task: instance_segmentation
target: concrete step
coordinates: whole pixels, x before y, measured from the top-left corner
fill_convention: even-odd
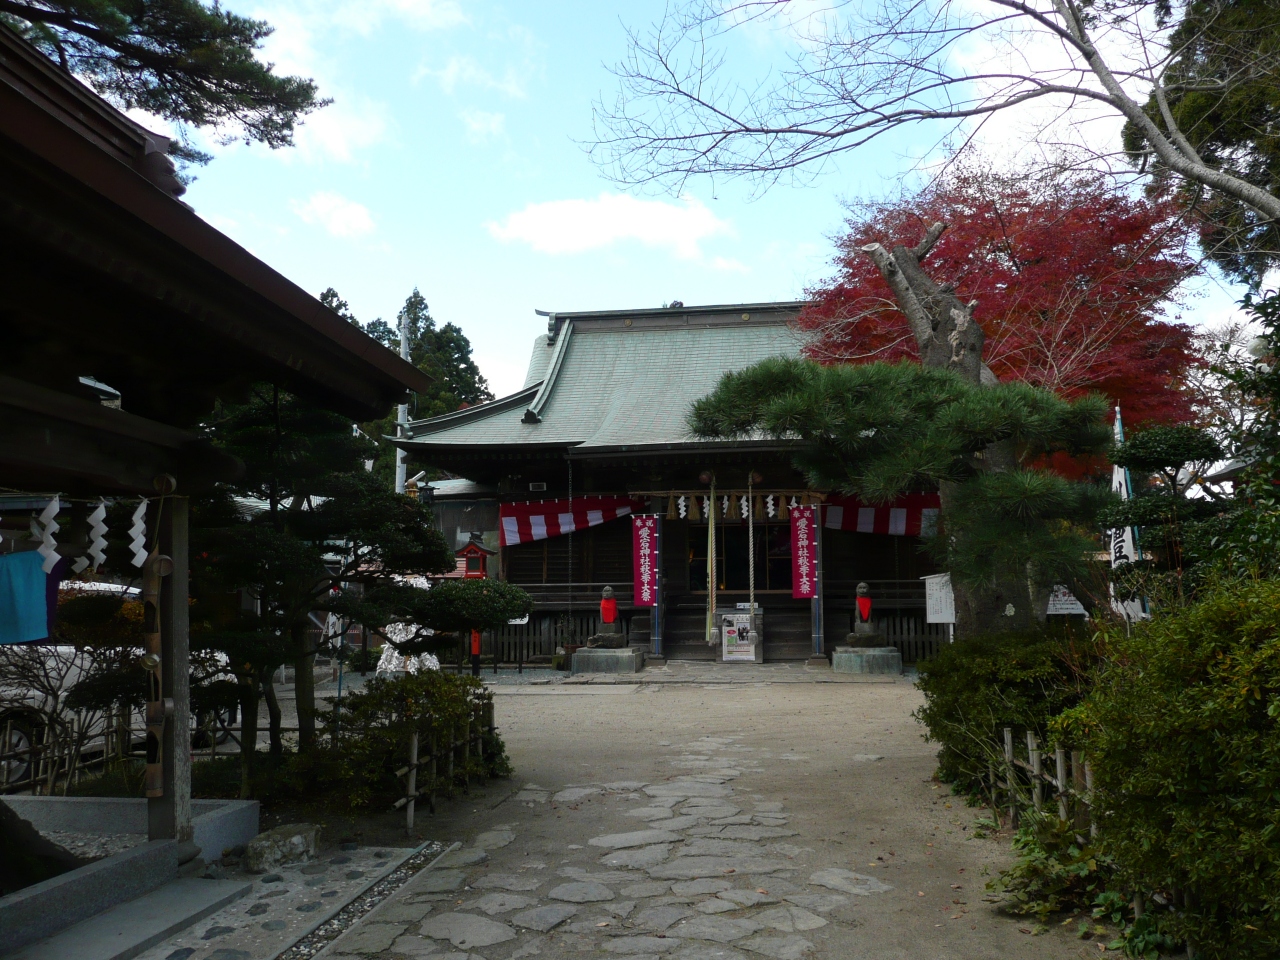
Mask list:
[[[6,960],[128,960],[249,893],[253,883],[228,880],[178,879],[136,899],[116,906],[77,924],[52,937],[5,956]]]

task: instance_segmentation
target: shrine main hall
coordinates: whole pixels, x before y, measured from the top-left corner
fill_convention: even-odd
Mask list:
[[[520,585],[536,600],[529,622],[511,626],[487,642],[520,640],[528,653],[551,653],[567,643],[580,643],[596,632],[601,590],[612,586],[629,644],[645,646],[651,658],[708,660],[724,657],[724,648],[708,631],[729,611],[748,613],[753,595],[765,662],[825,657],[851,631],[858,582],[870,584],[876,628],[912,662],[925,657],[945,635],[946,626],[926,623],[924,577],[937,572],[923,548],[937,514],[937,495],[915,494],[889,504],[868,504],[810,487],[792,464],[792,444],[774,439],[706,440],[691,436],[686,420],[693,402],[713,391],[722,376],[774,355],[800,356],[806,339],[794,322],[804,302],[763,303],[545,314],[546,331],[535,338],[523,389],[501,399],[411,424],[400,444],[415,465],[454,477],[429,484],[437,521],[458,550],[484,553],[483,573]]]

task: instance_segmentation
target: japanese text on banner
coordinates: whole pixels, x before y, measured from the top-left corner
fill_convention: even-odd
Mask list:
[[[815,534],[817,520],[815,506],[798,506],[791,509],[792,559],[792,583],[793,599],[811,599],[817,596],[817,560]]]
[[[638,606],[654,606],[656,602],[658,567],[658,517],[650,515],[635,515],[633,519],[633,560],[634,582],[634,603]]]

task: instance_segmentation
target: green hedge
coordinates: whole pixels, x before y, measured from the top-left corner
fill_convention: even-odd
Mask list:
[[[1178,887],[1191,892],[1191,908],[1175,914],[1156,910],[1162,928],[1179,939],[1190,937],[1200,955],[1217,960],[1270,960],[1280,955],[1280,581],[1221,585],[1199,603],[1134,626],[1107,628],[1101,637],[1107,661],[1087,699],[1053,725],[1061,740],[1086,748],[1093,768],[1102,846],[1112,855],[1126,888],[1169,892]]]
[[[943,646],[935,657],[921,664],[918,685],[925,695],[925,705],[914,714],[928,728],[928,739],[940,744],[938,776],[962,793],[978,794],[993,747],[1000,741],[1004,726],[1034,730],[1043,738],[1052,717],[1081,701],[1089,668],[1093,661],[1092,644],[1066,635],[1042,633],[1013,633],[976,637]]]
[[[370,678],[361,691],[344,696],[340,713],[331,708],[320,713],[326,727],[314,751],[276,756],[257,754],[250,794],[266,804],[293,802],[332,807],[383,808],[404,795],[404,783],[394,772],[407,764],[410,734],[418,731],[423,764],[419,771],[417,786],[449,794],[467,777],[509,776],[510,767],[500,735],[486,735],[484,762],[473,753],[465,764],[458,752],[451,782],[443,762],[438,765],[435,783],[431,781],[426,755],[433,736],[445,739],[451,730],[461,731],[473,706],[489,702],[492,696],[479,679],[424,669],[415,674]],[[193,766],[193,795],[203,797],[236,797],[240,795],[240,757],[231,756],[210,761],[199,758]],[[78,784],[70,793],[87,796],[141,796],[142,764],[125,764]]]

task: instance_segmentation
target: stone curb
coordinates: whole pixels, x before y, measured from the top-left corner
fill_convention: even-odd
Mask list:
[[[347,905],[355,901],[378,882],[393,873],[397,868],[433,842],[427,841],[412,851],[389,870],[372,881],[325,918],[312,926],[285,948],[266,960],[274,960],[336,915]],[[345,931],[324,946],[312,956],[312,960],[321,960],[332,955],[334,948],[349,935],[358,932],[366,922],[375,922],[376,915],[391,901],[397,891],[391,891],[385,898],[357,920]],[[462,846],[461,842],[455,841],[428,864],[410,878],[406,882],[433,869],[439,861]]]
[[[404,856],[388,862],[386,869],[374,876],[365,884],[357,889],[354,893],[303,929],[292,940],[263,960],[275,960],[292,949],[301,941],[310,935],[377,884],[434,841],[427,841],[415,848],[408,850]],[[323,947],[315,956],[319,957],[327,953],[331,945],[339,940],[341,936]],[[437,858],[423,870],[432,868]]]

